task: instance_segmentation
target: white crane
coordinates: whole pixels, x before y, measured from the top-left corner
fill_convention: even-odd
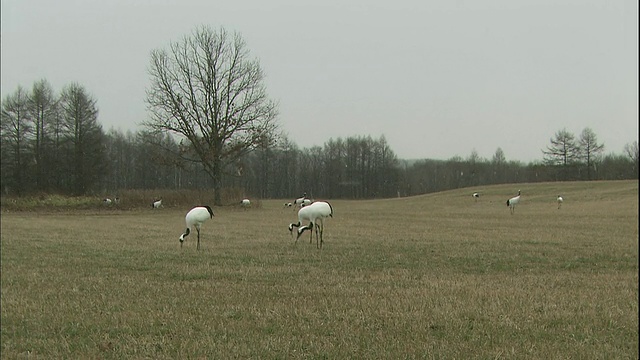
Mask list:
[[[241,206],[246,209],[248,207],[252,204],[251,203],[249,199],[245,198],[246,199],[241,200]]]
[[[308,200],[306,192],[304,192],[302,197],[298,198],[293,201],[293,205],[294,209],[295,210],[302,207],[306,199]]]
[[[152,203],[152,208],[154,209],[158,209],[158,208],[162,207],[162,199],[158,200],[157,200]]]
[[[103,198],[103,203],[108,206],[109,205],[113,204],[112,203],[112,200],[109,198],[105,198],[104,200]]]
[[[521,192],[522,191],[518,190],[518,195],[507,200],[506,204],[510,209],[510,213],[513,214],[514,214],[515,208],[515,206],[519,203],[521,194]]]
[[[318,201],[311,204],[300,209],[298,213],[298,223],[293,223],[289,225],[289,231],[292,232],[294,227],[298,227],[297,232],[296,243],[304,231],[311,230],[310,239],[310,243],[312,239],[314,227],[316,232],[317,248],[322,248],[323,241],[324,219],[332,216],[333,212],[332,206],[328,202],[322,201]],[[301,225],[303,221],[309,221],[309,225],[301,226]]]
[[[557,199],[558,208],[559,210],[563,202],[563,198],[559,195],[558,194]]]
[[[472,195],[474,198],[477,203],[477,200],[480,196],[481,195],[477,192],[474,192]]]
[[[211,219],[214,215],[211,207],[204,205],[206,206],[199,206],[195,207],[188,212],[185,218],[186,224],[186,230],[179,238],[181,248],[186,236],[190,235],[190,228],[193,227],[197,230],[197,250],[201,249],[200,248],[200,232],[201,226],[206,220]]]

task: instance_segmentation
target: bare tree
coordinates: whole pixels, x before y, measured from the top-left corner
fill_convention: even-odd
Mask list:
[[[48,138],[48,127],[55,121],[57,102],[52,88],[48,81],[43,79],[33,84],[32,94],[30,94],[28,104],[30,114],[33,124],[33,132],[35,136],[33,143],[33,150],[35,159],[36,175],[36,188],[39,190],[46,190],[49,184],[47,178],[51,175],[48,170],[47,166],[50,162],[49,150],[46,143]]]
[[[3,166],[2,176],[4,189],[5,193],[9,184],[14,187],[18,195],[22,195],[26,191],[28,186],[27,175],[27,143],[29,138],[30,124],[28,113],[28,94],[20,85],[15,92],[7,96],[2,103],[2,107],[0,121],[0,135],[2,146],[2,160]],[[9,174],[5,174],[5,169],[8,169]],[[5,180],[10,180],[8,185]]]
[[[504,152],[501,147],[498,147],[491,160],[492,174],[491,172],[490,177],[494,183],[499,183],[504,182],[505,174],[505,170],[507,166],[507,161]]]
[[[550,139],[551,146],[547,146],[547,151],[543,151],[545,162],[550,165],[561,165],[565,166],[568,165],[577,159],[578,151],[576,143],[575,136],[565,129],[563,129],[556,133],[554,138]]]
[[[633,172],[637,174],[639,170],[639,166],[640,152],[637,141],[634,141],[634,142],[630,144],[628,143],[625,145],[624,150],[627,156],[630,158],[634,165]]]
[[[72,161],[68,164],[71,177],[69,179],[68,190],[75,194],[84,194],[99,180],[104,176],[105,158],[105,136],[101,126],[97,120],[98,111],[95,99],[87,93],[84,87],[78,84],[70,84],[62,90],[60,102],[62,111],[64,135],[66,143],[70,145],[69,149]]]
[[[604,148],[604,144],[598,144],[596,135],[593,130],[587,127],[582,132],[578,144],[578,152],[579,156],[585,163],[587,167],[587,176],[588,180],[591,180],[591,170],[597,157],[601,154]]]
[[[506,164],[506,158],[504,152],[501,148],[502,147],[498,147],[492,158],[492,163],[496,166],[498,166]]]
[[[263,83],[264,75],[258,61],[249,57],[249,52],[243,39],[237,32],[230,36],[223,28],[217,31],[203,25],[179,42],[170,44],[169,51],[160,49],[152,51],[150,68],[151,84],[147,91],[147,100],[151,119],[142,124],[152,130],[168,131],[186,138],[191,144],[194,152],[214,184],[214,202],[218,206],[221,202],[221,189],[223,170],[227,164],[232,163],[261,144],[265,138],[276,138],[269,135],[276,130],[277,104],[267,97],[266,88]]]

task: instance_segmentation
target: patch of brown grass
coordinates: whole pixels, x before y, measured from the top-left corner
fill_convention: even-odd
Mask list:
[[[261,207],[242,210],[236,207],[214,207],[215,217],[202,226],[201,252],[195,249],[195,233],[189,236],[181,250],[178,240],[189,206],[104,213],[2,213],[2,355],[8,359],[28,355],[37,358],[526,358],[634,359],[638,358],[638,182],[595,182],[587,183],[520,184],[486,187],[477,203],[470,194],[479,189],[464,189],[410,198],[368,201],[332,201],[334,217],[326,221],[324,249],[318,251],[305,234],[295,246],[286,226],[297,219],[294,211],[282,207],[283,200],[263,201]],[[524,195],[513,216],[503,202],[520,188]],[[559,190],[566,201],[559,210],[554,200]]]

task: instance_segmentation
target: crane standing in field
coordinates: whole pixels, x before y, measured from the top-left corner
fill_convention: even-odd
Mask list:
[[[521,195],[521,191],[519,189],[518,191],[518,195],[507,200],[506,205],[510,208],[510,212],[513,216],[515,210],[515,206],[519,203]]]
[[[244,198],[240,203],[242,208],[246,210],[247,208],[251,206],[251,202],[248,198]]]
[[[211,219],[214,215],[211,207],[204,205],[206,206],[201,206],[195,207],[188,212],[185,218],[186,224],[186,230],[179,238],[181,248],[186,236],[190,235],[190,228],[193,227],[197,230],[197,250],[201,249],[200,248],[200,230],[201,226],[206,220]]]
[[[557,199],[558,209],[560,209],[563,202],[563,198],[559,195],[558,194]]]

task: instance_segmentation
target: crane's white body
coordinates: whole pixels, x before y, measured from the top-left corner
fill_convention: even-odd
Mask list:
[[[250,200],[245,198],[241,202],[242,207],[246,208],[250,206],[251,204]]]
[[[558,194],[557,199],[558,208],[559,210],[563,202],[563,198],[559,195]]]
[[[103,199],[103,203],[106,205],[111,205],[112,201],[112,200],[108,198],[104,198],[106,199]]]
[[[472,195],[474,198],[476,202],[480,195],[478,192],[474,192]]]
[[[190,234],[190,228],[193,227],[197,230],[198,239],[197,242],[197,249],[200,250],[200,230],[201,226],[206,220],[211,219],[214,215],[212,209],[208,206],[199,206],[195,207],[188,212],[185,218],[186,224],[186,230],[179,238],[181,246],[184,241],[185,237]]]
[[[162,199],[155,201],[152,203],[152,208],[157,209],[161,207],[162,205]]]
[[[310,238],[310,242],[312,241],[313,231],[314,227],[316,232],[317,248],[321,248],[323,243],[324,218],[332,217],[333,210],[330,204],[324,201],[317,201],[319,202],[314,202],[307,206],[301,208],[298,213],[298,223],[289,225],[289,231],[292,232],[294,227],[298,227],[297,232],[296,243],[303,232],[307,230],[311,230]],[[301,226],[304,221],[309,221],[309,225]]]
[[[521,194],[521,192],[519,189],[518,194],[518,195],[507,200],[506,204],[510,209],[510,213],[513,214],[514,214],[515,208],[515,206],[519,203]]]

